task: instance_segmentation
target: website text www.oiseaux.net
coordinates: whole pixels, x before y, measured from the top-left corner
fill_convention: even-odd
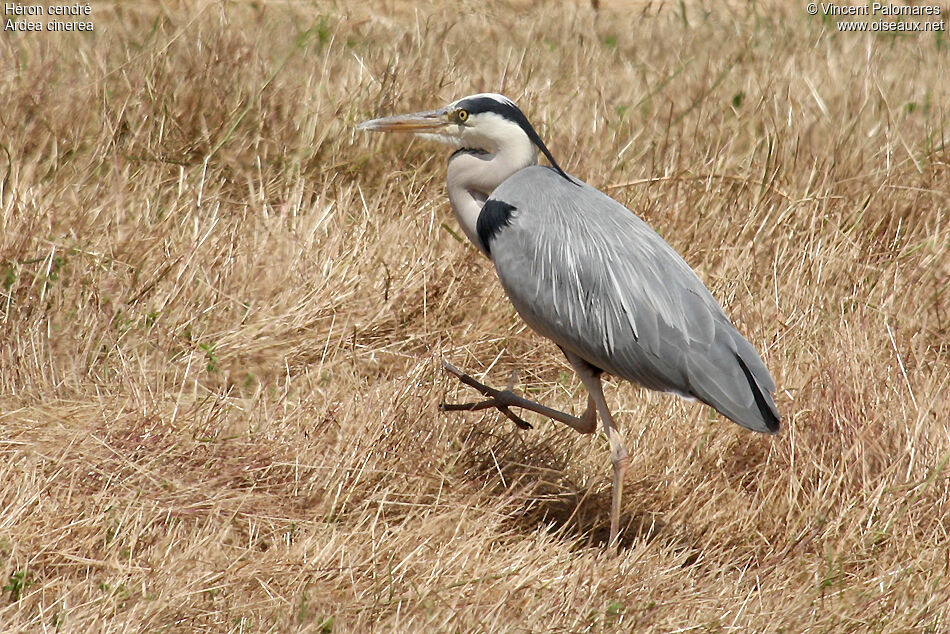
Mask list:
[[[823,3],[809,3],[806,8],[807,12],[812,15],[821,15],[825,17],[854,17],[858,20],[836,21],[837,30],[844,32],[946,32],[946,20],[941,19],[941,9],[940,5],[918,6],[898,5],[875,2],[863,5],[851,5],[821,2]],[[859,18],[873,18],[867,21]],[[904,18],[917,18],[911,20]]]

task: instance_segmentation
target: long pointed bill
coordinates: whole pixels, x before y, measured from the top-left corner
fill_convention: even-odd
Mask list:
[[[395,116],[365,121],[356,125],[356,129],[373,131],[396,132],[408,132],[417,133],[436,132],[452,123],[448,117],[448,110],[443,108],[438,110]]]

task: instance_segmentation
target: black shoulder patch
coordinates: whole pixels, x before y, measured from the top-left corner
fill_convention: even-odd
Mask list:
[[[493,239],[502,229],[510,224],[513,212],[516,208],[508,203],[490,198],[484,204],[476,222],[476,233],[486,253],[490,255],[490,244]]]

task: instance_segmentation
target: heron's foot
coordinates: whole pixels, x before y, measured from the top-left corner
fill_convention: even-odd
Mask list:
[[[459,370],[443,358],[443,366],[445,370],[456,376],[461,382],[481,392],[488,399],[477,403],[455,404],[441,403],[440,411],[473,411],[491,408],[495,408],[511,420],[521,429],[531,429],[531,425],[510,411],[510,407],[517,407],[538,413],[554,420],[564,423],[580,433],[589,434],[596,430],[596,410],[589,399],[588,410],[579,418],[558,410],[553,409],[519,396],[512,391],[518,373],[513,373],[506,390],[498,390],[483,384]]]
[[[509,407],[519,405],[519,401],[524,400],[517,396],[512,390],[517,379],[517,371],[513,372],[506,390],[497,390],[479,382],[469,375],[462,372],[446,360],[442,360],[444,369],[457,377],[461,382],[474,388],[489,398],[483,401],[463,404],[441,403],[439,407],[441,411],[475,411],[494,407],[511,420],[521,429],[531,429],[532,425],[510,411]]]

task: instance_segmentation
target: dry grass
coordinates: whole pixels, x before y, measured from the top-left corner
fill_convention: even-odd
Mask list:
[[[950,342],[950,158],[947,150],[950,54],[946,37],[841,35],[795,8],[707,10],[660,5],[639,13],[473,3],[428,13],[397,2],[353,7],[288,3],[189,3],[95,4],[93,35],[3,34],[0,40],[0,502],[0,629],[7,631],[611,631],[615,630],[946,631],[950,628],[948,349]],[[530,394],[549,405],[578,410],[584,397],[553,345],[527,331],[505,300],[486,261],[458,239],[443,189],[445,155],[414,141],[355,134],[351,124],[368,117],[427,107],[482,89],[502,91],[520,102],[564,167],[616,196],[655,226],[695,267],[774,371],[786,428],[775,440],[745,432],[703,407],[615,382],[607,388],[633,455],[624,500],[625,547],[617,560],[604,555],[610,480],[606,443],[534,418],[536,430],[523,434],[498,415],[443,415],[438,401],[471,398],[437,368],[442,356],[498,385],[517,367]]]

